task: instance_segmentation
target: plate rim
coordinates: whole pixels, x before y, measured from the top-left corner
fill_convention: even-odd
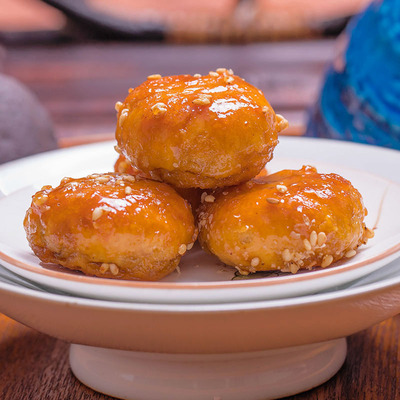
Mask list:
[[[0,296],[4,291],[27,297],[31,297],[63,305],[67,305],[100,309],[105,308],[110,310],[141,311],[146,313],[151,312],[180,313],[193,312],[198,313],[242,311],[267,310],[294,307],[301,307],[314,304],[319,304],[351,298],[359,296],[363,296],[398,286],[400,290],[400,275],[359,286],[341,289],[325,293],[310,294],[296,297],[292,297],[243,302],[243,301],[223,303],[196,303],[190,304],[184,303],[156,303],[128,302],[94,298],[89,298],[66,294],[47,292],[43,292],[32,288],[24,287],[17,283],[13,284],[5,281],[0,278]]]
[[[349,266],[343,265],[337,266],[333,266],[327,269],[322,269],[308,273],[288,275],[268,280],[267,278],[206,282],[172,282],[152,281],[120,280],[82,275],[69,274],[68,272],[55,271],[48,269],[39,269],[35,266],[20,261],[5,253],[0,248],[0,260],[1,260],[25,271],[50,278],[59,280],[85,284],[105,286],[141,289],[160,289],[167,290],[171,289],[184,290],[201,290],[224,289],[259,287],[265,287],[307,281],[311,282],[316,279],[328,277],[340,273],[349,272],[390,257],[400,251],[400,242],[385,251],[369,259],[360,261]],[[59,274],[66,274],[60,278]],[[9,269],[7,266],[2,264],[5,268]]]
[[[0,247],[0,259],[14,266],[30,273],[61,281],[78,282],[84,284],[106,286],[115,288],[124,287],[139,289],[169,289],[184,290],[231,289],[235,288],[264,287],[307,281],[311,282],[317,279],[324,278],[345,272],[349,272],[363,267],[366,265],[380,261],[390,257],[400,251],[400,242],[393,245],[383,253],[378,254],[367,260],[361,260],[350,265],[345,265],[333,266],[325,269],[321,269],[308,273],[288,275],[269,279],[265,278],[222,281],[206,282],[174,282],[152,281],[124,280],[107,279],[105,278],[81,275],[68,274],[68,271],[64,272],[41,268],[39,270],[37,265],[30,264],[16,259],[5,252]],[[66,152],[71,153],[99,146],[101,147],[112,146],[113,140],[104,142],[81,145],[66,149],[59,149],[35,155],[18,160],[0,166],[0,173],[3,168],[8,166],[12,168],[20,163],[28,163],[33,160],[37,161],[46,156],[59,154],[61,152]],[[346,166],[345,168],[360,174],[372,176],[386,182],[390,186],[392,185],[400,189],[400,184],[381,175],[372,173],[364,170]],[[350,142],[343,142],[333,141],[340,146],[361,146],[366,149],[372,147],[379,151],[394,150]],[[294,142],[305,139],[309,142],[320,141],[320,139],[304,138],[284,138],[285,141],[295,139]],[[16,192],[12,192],[3,197],[7,197]],[[331,142],[334,140],[328,139],[324,142]]]

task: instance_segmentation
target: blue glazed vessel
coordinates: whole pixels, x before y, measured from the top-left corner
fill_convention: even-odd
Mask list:
[[[400,0],[373,1],[363,13],[353,18],[346,30],[338,40],[342,50],[327,71],[322,89],[318,100],[310,114],[306,132],[306,136],[339,139],[400,149]]]

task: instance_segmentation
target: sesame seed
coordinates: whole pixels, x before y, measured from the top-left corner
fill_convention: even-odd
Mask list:
[[[115,276],[116,275],[119,273],[119,269],[117,265],[112,263],[112,264],[109,265],[111,273]]]
[[[311,251],[312,247],[309,240],[308,239],[304,239],[303,242],[304,246],[307,251]]]
[[[276,190],[277,188],[278,192],[283,193],[287,192],[287,187],[284,185],[278,185],[280,184],[276,185]]]
[[[181,244],[179,247],[178,252],[178,254],[182,255],[185,254],[186,250],[187,250],[187,246],[185,244]]]
[[[181,270],[179,265],[178,265],[175,270],[177,270],[175,271],[179,274],[181,274]]]
[[[315,232],[317,231],[312,231],[310,235],[310,240],[309,240],[312,247],[315,247],[317,243],[318,237],[317,233]]]
[[[249,274],[249,272],[240,268],[240,266],[235,266],[235,267],[240,274],[244,276],[250,275]]]
[[[178,168],[179,167],[178,163],[173,163],[173,167],[176,168]]]
[[[192,75],[196,78],[201,78],[201,74],[196,73],[197,74]]]
[[[160,79],[162,76],[159,74],[154,74],[147,76],[148,81],[149,80],[153,80]]]
[[[276,204],[280,202],[278,199],[272,198],[267,198],[266,201],[272,204]]]
[[[290,266],[290,271],[292,274],[296,274],[300,268],[300,266],[295,263],[291,263]]]
[[[321,265],[322,268],[325,268],[329,266],[333,261],[333,256],[331,255],[325,255],[322,260]]]
[[[217,68],[216,71],[218,73],[223,73],[227,72],[227,69],[225,68]]]
[[[109,176],[98,176],[100,177],[96,177],[95,180],[96,182],[100,183],[104,183],[109,182],[110,178]]]
[[[262,112],[266,114],[269,113],[269,107],[267,106],[263,106],[262,108]]]
[[[203,192],[201,195],[201,202],[203,203],[205,199],[206,195],[207,197],[207,192]]]
[[[228,69],[227,72],[229,75],[233,75],[234,73],[232,69]]]
[[[234,82],[234,78],[231,76],[226,76],[224,77],[224,81],[226,84],[230,84]]]
[[[116,145],[115,144],[114,149],[118,154],[121,154],[121,150],[118,145]]]
[[[124,192],[125,190],[125,194],[128,195],[132,193],[132,188],[130,186],[126,186]]]
[[[367,227],[365,227],[365,231],[364,233],[366,238],[369,239],[373,238],[374,236],[375,235],[373,230]]]
[[[158,115],[163,114],[167,111],[167,107],[165,103],[160,102],[155,104],[151,107],[151,109],[152,113],[157,116]]]
[[[194,243],[189,243],[187,246],[187,250],[191,250],[193,247]]]
[[[326,240],[327,240],[327,236],[326,236],[325,232],[319,232],[317,236],[317,242],[318,246],[323,246],[321,245],[325,244]]]
[[[211,203],[215,201],[215,197],[211,195],[208,195],[204,197],[204,201],[207,202]]]
[[[289,250],[290,249],[284,249],[282,253],[282,257],[285,262],[287,262],[291,261],[292,257],[292,255]]]
[[[101,217],[103,213],[103,209],[102,207],[98,207],[94,209],[92,215],[92,221],[95,221]]]
[[[225,191],[224,191],[221,193],[225,196],[229,193]]]
[[[350,258],[356,255],[357,251],[356,253],[356,250],[352,249],[353,250],[350,250],[345,253],[345,257],[348,258]]]
[[[254,267],[258,266],[260,263],[260,259],[258,257],[254,257],[251,261],[251,266]]]
[[[123,103],[119,101],[118,100],[115,104],[115,109],[118,113],[123,105]]]
[[[210,71],[209,74],[209,75],[214,77],[218,77],[220,75],[218,73],[214,71]]]
[[[276,122],[277,120],[276,128],[278,132],[280,132],[288,127],[289,125],[288,121],[281,115],[280,114],[276,114]]]
[[[135,176],[127,174],[126,174],[123,176],[124,180],[125,180],[129,182],[134,183],[136,182],[136,180]]]
[[[198,98],[197,98],[193,100],[193,104],[200,105],[206,105],[211,103],[209,102],[211,102],[209,98],[205,97],[200,97]]]
[[[99,269],[99,272],[102,274],[106,273],[108,270],[110,266],[110,265],[106,263],[102,263]]]
[[[129,113],[129,110],[128,109],[124,109],[123,111],[122,109],[119,119],[119,126],[121,127],[124,122],[126,119]]]

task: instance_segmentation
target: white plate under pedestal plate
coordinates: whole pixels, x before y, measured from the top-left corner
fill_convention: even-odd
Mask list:
[[[383,211],[397,204],[397,185],[389,183],[386,179],[399,180],[397,173],[400,169],[400,153],[389,150],[360,145],[302,138],[282,138],[269,169],[298,168],[303,164],[310,164],[342,174],[361,183],[360,192],[367,190],[366,205],[370,210],[369,225],[379,222],[376,236],[354,262],[356,267],[338,266],[338,273],[327,274],[323,269],[326,285],[318,278],[309,278],[313,284],[304,291],[299,290],[297,280],[290,277],[277,277],[290,282],[282,284],[283,294],[271,296],[268,278],[245,281],[231,281],[221,272],[222,279],[213,283],[213,301],[207,301],[206,294],[189,287],[187,293],[181,291],[174,275],[150,290],[142,300],[136,291],[140,286],[131,285],[131,297],[111,298],[101,289],[102,285],[92,286],[101,291],[84,298],[82,291],[71,290],[75,281],[67,279],[61,285],[42,280],[47,274],[31,271],[31,276],[24,273],[24,266],[14,262],[15,258],[26,255],[13,240],[7,242],[9,225],[0,229],[6,243],[1,250],[8,258],[0,264],[8,262],[7,269],[0,267],[0,311],[14,319],[47,334],[71,342],[70,358],[72,370],[81,381],[96,390],[121,398],[140,400],[192,399],[197,400],[257,400],[282,397],[315,387],[329,379],[342,365],[346,352],[345,337],[390,317],[400,312],[400,262],[396,259],[400,224]],[[48,183],[57,184],[64,175],[78,176],[109,170],[115,157],[109,142],[29,158],[0,167],[0,189],[5,195],[2,203],[25,196],[26,187],[32,184],[36,188]],[[338,281],[343,271],[364,271]],[[232,289],[228,297],[219,294],[219,285]],[[356,264],[373,250],[378,252],[363,264]],[[62,271],[53,270],[60,275],[52,277],[59,282],[63,282]],[[170,289],[171,294],[167,304],[164,296]],[[365,174],[362,170],[380,175],[385,178]],[[372,268],[375,256],[379,258],[379,264]],[[369,183],[380,190],[368,190]],[[87,154],[97,155],[92,157],[88,166]],[[203,275],[203,285],[210,284]],[[181,286],[196,283],[183,281]],[[111,158],[105,166],[104,156]],[[264,288],[254,296],[258,286]],[[19,210],[11,219],[20,217]]]
[[[6,277],[0,278],[0,311],[12,318],[49,335],[74,343],[71,347],[70,356],[72,370],[81,381],[96,390],[117,397],[135,400],[178,400],[182,399],[217,400],[257,400],[275,398],[297,393],[319,385],[335,374],[342,364],[346,355],[345,337],[395,315],[400,311],[400,263],[395,261],[376,272],[370,283],[366,277],[364,284],[321,294],[286,299],[226,304],[187,305],[149,304],[107,301],[55,294],[44,291],[27,288],[20,283],[14,283]]]

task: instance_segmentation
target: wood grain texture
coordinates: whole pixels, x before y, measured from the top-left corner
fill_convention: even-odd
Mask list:
[[[107,400],[113,398],[93,391],[80,383],[74,376],[69,368],[68,357],[69,344],[37,332],[0,314],[0,399],[7,400]],[[287,397],[286,400],[331,400],[336,399],[367,400],[399,400],[400,364],[399,338],[400,334],[400,315],[392,318],[348,338],[348,356],[342,369],[326,383],[314,389],[295,396]]]

